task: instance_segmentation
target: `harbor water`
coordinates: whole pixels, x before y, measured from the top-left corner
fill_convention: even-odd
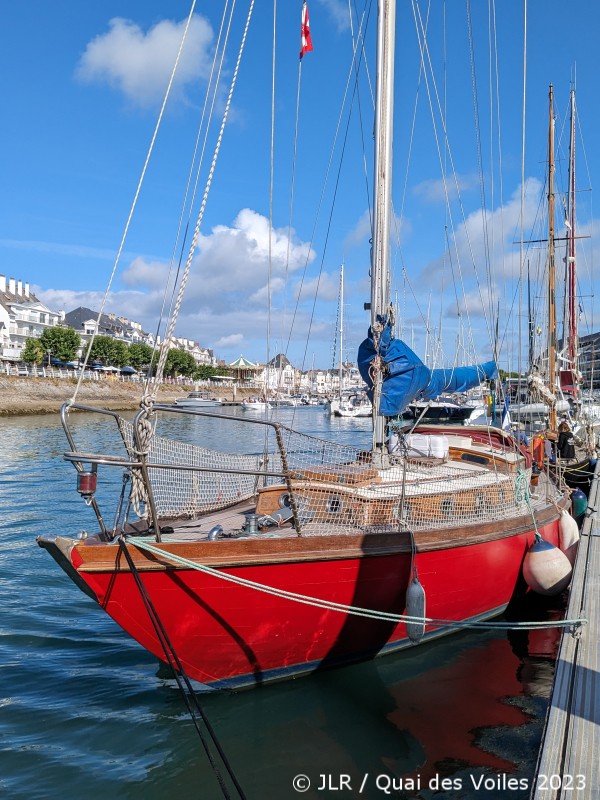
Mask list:
[[[0,422],[0,799],[34,800],[129,798],[133,800],[212,800],[223,796],[169,671],[118,628],[94,602],[83,594],[36,543],[37,535],[75,534],[82,529],[94,530],[94,518],[75,490],[75,469],[62,459],[68,444],[57,416],[1,418]],[[361,664],[244,692],[201,692],[201,702],[248,800],[307,798],[511,798],[528,799],[550,693],[559,634],[553,629],[533,632],[464,631],[433,643]],[[276,410],[277,419],[307,433],[368,447],[370,419],[330,419],[320,407]],[[72,416],[77,439],[97,451],[111,448],[114,426],[109,418]],[[510,611],[516,618],[543,619],[561,616],[561,602],[531,597],[524,606]],[[223,419],[212,419],[201,444],[233,450]],[[193,441],[198,420],[188,417],[168,424],[184,426],[186,438]]]

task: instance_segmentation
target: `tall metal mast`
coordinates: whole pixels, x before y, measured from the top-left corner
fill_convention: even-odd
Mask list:
[[[377,349],[384,326],[383,322],[389,313],[390,275],[390,218],[391,204],[394,79],[395,21],[396,0],[378,0],[377,71],[375,127],[374,190],[373,240],[371,262],[371,326],[374,344]],[[376,465],[385,466],[388,462],[385,444],[385,419],[379,413],[383,375],[375,363],[373,394],[373,460]]]
[[[549,126],[548,149],[548,279],[548,360],[549,388],[554,397],[556,392],[556,319],[555,254],[554,203],[554,126],[553,103],[553,88],[551,83],[549,89]],[[556,430],[556,417],[555,404],[553,403],[550,409],[550,430]]]

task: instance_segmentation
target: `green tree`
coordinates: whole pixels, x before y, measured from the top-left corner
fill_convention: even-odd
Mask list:
[[[44,356],[44,352],[41,344],[39,338],[27,338],[26,343],[21,355],[21,360],[26,363],[36,365],[42,363]]]
[[[73,328],[65,326],[56,326],[45,329],[39,339],[39,341],[44,353],[51,353],[52,357],[57,358],[65,362],[75,359],[81,346],[81,340],[79,335]]]
[[[208,380],[215,376],[224,373],[224,370],[219,371],[219,369],[215,367],[208,365],[198,365],[194,371],[193,376],[194,380]]]
[[[129,361],[129,346],[124,342],[115,339],[113,349],[111,365],[121,367],[130,362]]]
[[[190,376],[194,373],[197,365],[191,354],[177,348],[171,348],[168,353],[165,364],[165,373],[173,377],[177,375]]]
[[[501,382],[506,380],[508,378],[516,378],[521,377],[518,372],[508,372],[502,369],[499,369],[499,379]]]
[[[129,346],[129,364],[137,370],[141,370],[149,368],[152,360],[153,352],[153,348],[146,344],[140,343],[134,343]],[[157,360],[155,355],[154,361]]]
[[[99,335],[95,337],[92,344],[86,347],[86,355],[88,363],[92,361],[100,361],[103,365],[122,366],[129,362],[129,348],[125,343],[110,336]]]

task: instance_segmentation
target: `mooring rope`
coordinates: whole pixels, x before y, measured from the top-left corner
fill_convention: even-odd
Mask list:
[[[517,471],[515,483],[515,502],[518,504],[526,504],[531,516],[535,531],[535,536],[536,540],[541,539],[534,510],[531,501],[531,497],[529,489],[529,479],[527,474],[524,469],[521,468]]]
[[[202,707],[180,660],[169,639],[167,634],[142,581],[134,561],[127,547],[126,538],[122,535],[119,539],[119,545],[131,571],[167,661],[173,672],[195,727],[219,784],[223,795],[228,800],[231,796],[219,769],[209,743],[205,737],[199,722],[200,717],[241,800],[245,800],[245,795]]]
[[[168,560],[177,565],[202,572],[208,575],[281,598],[324,609],[381,621],[424,623],[434,627],[448,627],[466,629],[505,630],[530,630],[554,628],[573,628],[572,632],[588,622],[587,618],[550,621],[504,622],[473,622],[424,617],[420,617],[368,609],[304,595],[251,581],[207,566],[176,555],[137,538],[126,537],[126,540],[139,549]]]

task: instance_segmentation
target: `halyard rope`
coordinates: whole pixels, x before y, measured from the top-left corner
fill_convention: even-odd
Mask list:
[[[208,197],[214,174],[232,98],[255,1],[251,0],[234,71],[205,187],[186,261],[166,336],[161,347],[154,382],[151,388],[146,387],[140,406],[145,413],[138,417],[137,430],[137,438],[138,448],[135,452],[143,458],[148,454],[153,433],[153,427],[151,421],[152,410],[161,381],[172,340],[199,235]],[[137,508],[141,508],[141,502],[146,502],[147,494],[143,479],[138,470],[134,470],[134,501]]]
[[[200,233],[201,225],[221,145],[239,69],[255,1],[251,0],[234,71],[213,155],[193,235],[170,322],[161,350],[152,393],[152,399],[156,395],[160,381],[162,377],[171,341],[179,313],[193,257]]]

